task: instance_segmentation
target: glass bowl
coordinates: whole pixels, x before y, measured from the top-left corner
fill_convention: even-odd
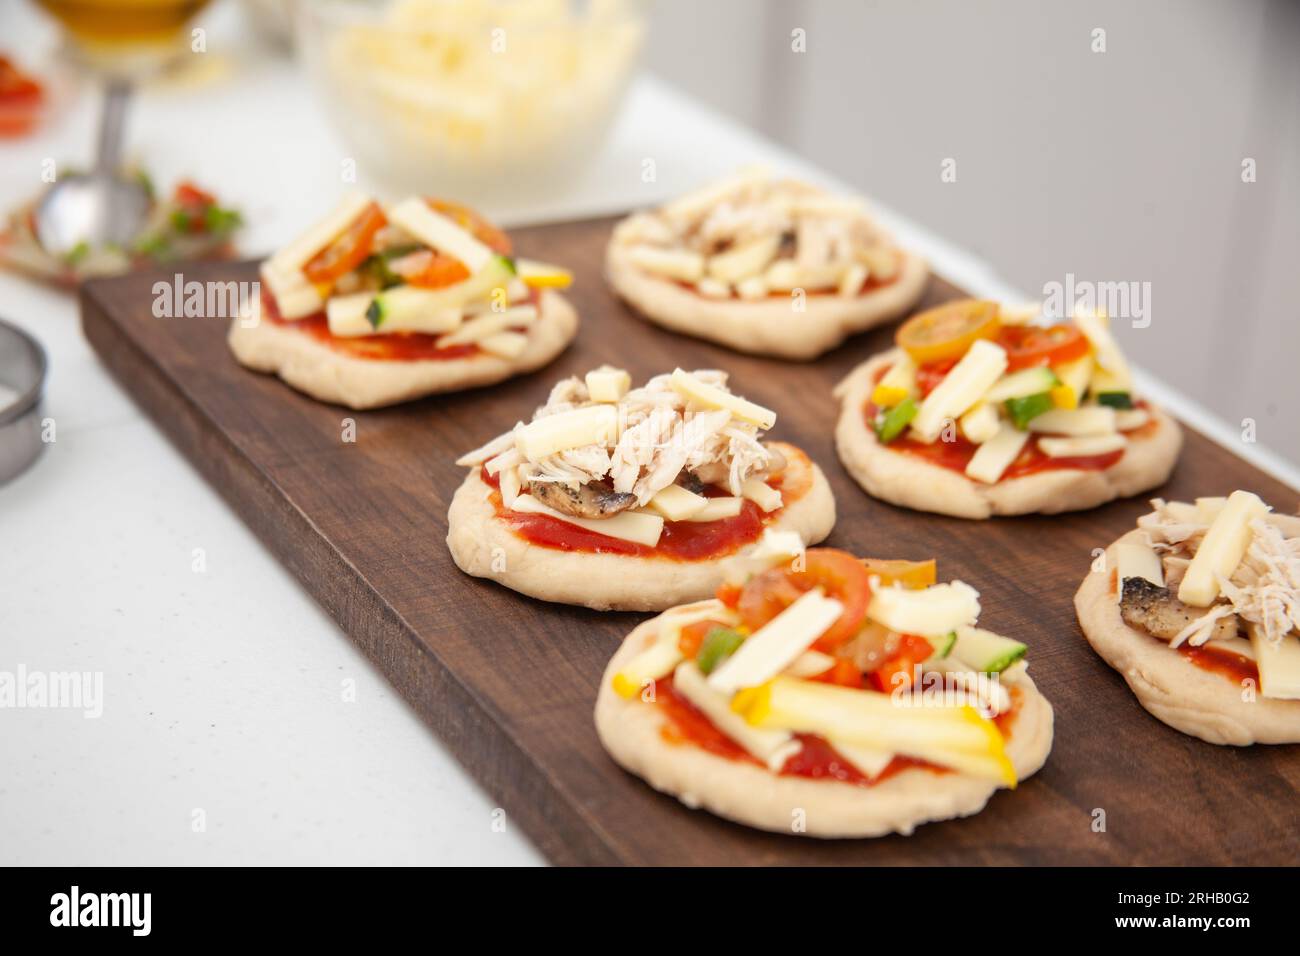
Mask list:
[[[646,29],[645,0],[431,0],[318,0],[298,5],[296,33],[300,55],[332,121],[358,163],[359,177],[399,193],[437,193],[471,202],[500,201],[503,197],[540,195],[576,175],[604,139],[638,59]]]

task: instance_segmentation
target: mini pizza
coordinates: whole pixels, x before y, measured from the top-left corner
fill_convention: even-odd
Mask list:
[[[924,260],[899,248],[856,200],[831,196],[810,185],[753,171],[677,199],[655,211],[635,214],[617,226],[607,249],[607,276],[614,289],[649,320],[671,330],[716,342],[743,352],[792,359],[812,359],[841,343],[846,337],[905,315],[920,298],[929,275]]]
[[[847,470],[869,494],[897,505],[965,518],[1081,510],[1147,490],[1164,483],[1175,465],[1182,443],[1181,428],[1153,403],[1135,395],[1132,374],[1103,315],[1078,312],[1071,321],[1041,324],[1037,306],[1014,308],[983,300],[960,300],[918,314],[898,328],[896,348],[867,360],[836,386],[842,405],[836,432],[837,450]]]
[[[803,451],[791,444],[762,440],[776,413],[729,391],[726,373],[714,370],[660,374],[634,390],[627,371],[605,366],[559,382],[532,418],[457,461],[471,469],[450,504],[448,546],[460,569],[544,600],[618,610],[658,610],[709,596],[721,582],[728,563],[755,549],[766,531],[786,532],[798,541],[815,544],[831,532],[835,519],[834,498],[822,472]]]
[[[1013,787],[1043,766],[1052,744],[1054,711],[1027,674],[1025,644],[974,626],[981,611],[977,591],[961,581],[937,584],[935,561],[859,559],[839,549],[799,550],[774,534],[745,564],[735,563],[715,599],[673,608],[633,629],[604,672],[594,713],[599,737],[617,763],[685,803],[760,829],[822,837],[866,837],[911,832],[919,824],[977,813],[998,788]]]
[[[1112,544],[1076,593],[1075,604],[1082,632],[1099,655],[1121,673],[1146,710],[1175,729],[1214,744],[1300,743],[1300,517],[1276,514],[1256,495],[1239,489],[1226,498],[1199,498],[1193,503],[1153,500],[1153,511],[1138,519],[1137,527]]]
[[[547,365],[573,340],[579,322],[573,307],[555,289],[567,287],[572,277],[562,269],[512,257],[510,237],[468,208],[444,201],[410,198],[385,209],[364,195],[351,194],[325,219],[264,262],[261,268],[261,298],[256,313],[235,318],[227,339],[236,359],[251,369],[274,374],[314,398],[359,409],[385,406],[434,394],[494,383]]]

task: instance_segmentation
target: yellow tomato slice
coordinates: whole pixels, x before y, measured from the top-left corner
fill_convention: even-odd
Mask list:
[[[896,582],[909,589],[922,589],[935,584],[937,579],[937,568],[935,559],[923,561],[912,561],[900,559],[884,559],[864,558],[860,560],[869,575],[879,576],[883,585],[890,585]]]
[[[949,302],[916,315],[902,325],[896,335],[896,341],[920,366],[962,356],[975,340],[994,338],[999,327],[997,302],[968,299]]]

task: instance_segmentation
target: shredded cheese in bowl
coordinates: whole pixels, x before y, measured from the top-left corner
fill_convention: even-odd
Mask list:
[[[592,153],[606,131],[640,51],[645,31],[643,0],[512,0],[401,0],[379,5],[343,0],[305,4],[299,27],[299,46],[338,129],[358,157],[364,171],[397,188],[418,192],[436,188],[480,201],[489,188],[522,191],[539,186]]]

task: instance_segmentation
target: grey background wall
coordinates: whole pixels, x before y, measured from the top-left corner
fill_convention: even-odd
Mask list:
[[[1152,325],[1119,332],[1132,358],[1227,421],[1256,420],[1259,443],[1300,465],[1300,66],[1300,4],[1286,0],[1105,0],[1088,3],[992,0],[657,0],[647,62],[656,74],[795,150],[863,191],[984,257],[1008,280],[1032,294],[1069,273],[1093,281],[1150,281]],[[957,182],[940,182],[941,162],[956,159]],[[791,51],[791,30],[806,31],[806,53]],[[1255,160],[1256,182],[1242,182],[1242,162]],[[1105,53],[1092,52],[1096,28],[1105,29]]]

